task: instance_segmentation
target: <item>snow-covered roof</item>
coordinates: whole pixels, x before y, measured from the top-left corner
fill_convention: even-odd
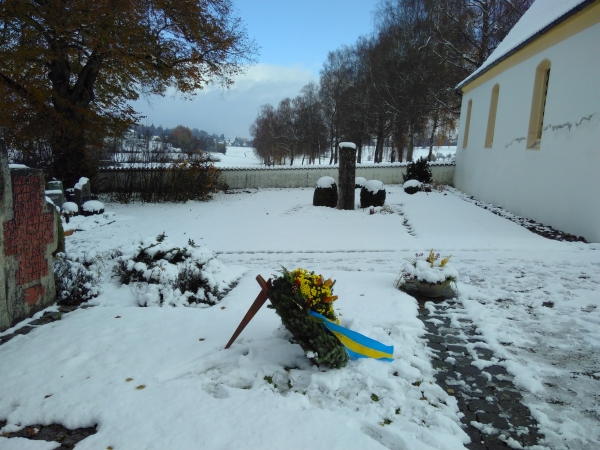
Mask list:
[[[480,67],[458,85],[456,89],[460,89],[537,38],[582,9],[595,2],[595,0],[536,0],[530,7],[498,46]]]

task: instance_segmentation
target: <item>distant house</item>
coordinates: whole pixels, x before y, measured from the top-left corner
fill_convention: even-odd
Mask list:
[[[463,95],[454,183],[456,188],[480,200],[501,206],[514,213],[595,242],[600,242],[600,0],[537,0],[480,68],[457,86]]]

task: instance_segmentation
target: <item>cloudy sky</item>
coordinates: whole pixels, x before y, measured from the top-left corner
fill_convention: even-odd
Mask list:
[[[249,68],[246,74],[238,78],[233,87],[225,91],[219,87],[208,87],[200,92],[191,100],[183,101],[172,92],[163,97],[153,97],[135,102],[133,107],[146,117],[142,122],[165,127],[173,127],[179,124],[217,134],[224,133],[226,137],[249,137],[249,127],[256,117],[259,106],[268,103],[275,105],[284,98],[296,96],[304,85],[311,81],[318,81],[319,71],[329,52],[342,46],[353,44],[359,36],[370,34],[373,29],[373,13],[379,0],[232,0],[245,24],[249,35],[260,47],[257,64]]]

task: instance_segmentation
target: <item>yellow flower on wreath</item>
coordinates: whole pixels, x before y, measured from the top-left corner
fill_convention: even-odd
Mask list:
[[[298,289],[306,302],[306,307],[311,309],[323,315],[334,322],[339,323],[337,318],[333,309],[333,303],[339,296],[333,295],[332,290],[335,282],[330,279],[323,280],[322,275],[299,268],[288,273],[291,281]]]

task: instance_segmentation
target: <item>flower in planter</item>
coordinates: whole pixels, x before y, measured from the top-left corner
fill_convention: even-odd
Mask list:
[[[415,259],[408,261],[404,266],[395,284],[398,289],[407,290],[407,285],[412,285],[424,295],[433,297],[442,296],[444,291],[453,286],[456,288],[456,283],[458,279],[458,273],[455,269],[448,265],[451,255],[441,259],[439,253],[435,254],[432,249],[426,257],[421,253],[415,255]]]

